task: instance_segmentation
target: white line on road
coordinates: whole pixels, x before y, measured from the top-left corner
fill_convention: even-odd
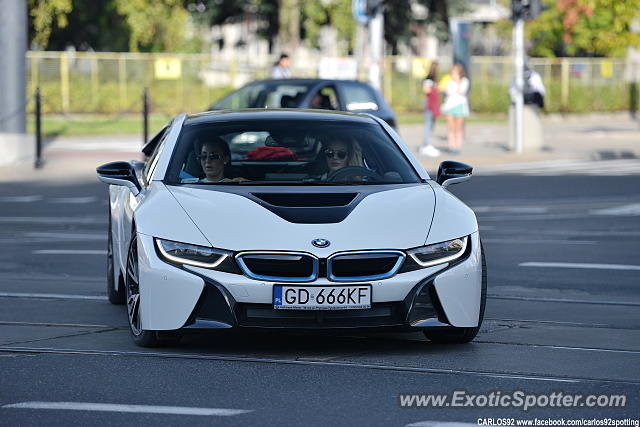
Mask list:
[[[476,213],[482,213],[491,212],[504,213],[527,214],[541,214],[549,212],[549,207],[528,206],[476,206],[471,209]]]
[[[54,239],[67,240],[107,240],[107,232],[99,233],[65,233],[43,232],[29,232],[24,234],[25,237],[30,238],[42,238],[54,240]]]
[[[43,196],[37,195],[32,195],[30,196],[6,196],[0,197],[0,202],[5,202],[24,203],[28,203],[38,201],[43,199]]]
[[[421,421],[409,424],[404,427],[462,427],[477,426],[477,424],[468,423],[460,422],[453,422],[433,421],[427,420],[429,421]]]
[[[575,240],[573,241],[569,240],[547,239],[515,239],[483,238],[482,241],[484,243],[490,243],[513,244],[556,244],[579,245],[593,245],[597,243],[596,241],[584,240]]]
[[[632,301],[622,301],[600,300],[586,300],[563,298],[553,298],[520,296],[498,295],[489,294],[487,298],[494,299],[513,300],[520,301],[543,302],[563,303],[580,304],[605,305],[626,306],[634,306],[632,307],[640,306],[640,302]]]
[[[0,297],[15,298],[24,298],[47,299],[68,299],[89,300],[106,301],[108,297],[102,296],[78,295],[76,294],[60,294],[38,293],[20,293],[4,292],[0,292]]]
[[[635,204],[630,204],[611,208],[592,210],[588,213],[595,215],[623,216],[636,216],[640,215],[640,203],[633,203]]]
[[[632,271],[640,270],[640,265],[632,265],[610,264],[584,263],[573,263],[551,262],[526,262],[518,264],[521,267],[531,267],[554,268],[590,269],[620,270],[634,270]]]
[[[233,416],[251,412],[253,410],[217,408],[187,407],[169,406],[134,405],[126,404],[113,404],[82,402],[43,402],[33,401],[31,402],[23,402],[12,404],[3,405],[2,408],[33,409],[97,411],[108,412],[144,413],[161,414],[184,415],[211,416]]]
[[[94,202],[98,199],[94,196],[88,196],[86,197],[75,197],[55,198],[49,199],[49,203],[66,204],[86,204]]]
[[[33,250],[31,254],[44,255],[77,255],[106,255],[107,251],[105,250],[73,250],[51,249],[46,250]]]
[[[108,219],[100,217],[0,217],[0,223],[6,223],[51,224],[106,224]]]

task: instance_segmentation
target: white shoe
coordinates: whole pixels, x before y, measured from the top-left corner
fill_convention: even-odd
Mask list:
[[[428,145],[420,148],[420,154],[423,155],[430,157],[438,157],[440,154],[440,150],[439,150],[434,147],[430,145]]]

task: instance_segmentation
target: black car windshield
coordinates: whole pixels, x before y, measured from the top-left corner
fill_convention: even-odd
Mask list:
[[[188,184],[209,185],[213,184],[294,185],[348,185],[414,183],[419,182],[419,176],[405,156],[393,140],[378,124],[353,121],[281,119],[273,120],[231,121],[221,122],[186,121],[177,143],[165,181],[170,184]]]
[[[297,108],[311,87],[313,83],[257,83],[248,85],[228,95],[212,106],[213,109],[234,109],[257,108]]]

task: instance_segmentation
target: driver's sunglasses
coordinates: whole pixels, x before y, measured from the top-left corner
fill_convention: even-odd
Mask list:
[[[222,155],[221,155],[217,153],[208,153],[206,154],[202,154],[196,155],[196,158],[200,161],[207,160],[205,159],[214,160],[218,160],[222,158]]]
[[[330,159],[336,158],[336,157],[341,160],[345,159],[347,155],[347,151],[339,150],[336,151],[328,149],[324,151],[325,156]]]

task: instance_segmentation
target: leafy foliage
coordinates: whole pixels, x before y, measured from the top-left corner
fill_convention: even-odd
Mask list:
[[[56,27],[63,28],[68,24],[67,15],[72,10],[72,0],[29,0],[30,17],[32,18],[31,24],[32,28],[33,42],[42,48],[47,48],[52,30]]]
[[[127,23],[131,30],[129,41],[129,50],[133,52],[140,51],[179,51],[184,46],[186,39],[185,32],[189,15],[180,0],[115,0],[116,9],[118,13],[124,16]]]
[[[537,56],[551,57],[558,56],[624,56],[628,46],[640,46],[640,34],[635,33],[630,30],[631,23],[636,19],[640,19],[640,0],[543,0],[549,9],[541,14],[536,20],[527,25],[527,38],[533,41],[532,55]]]

